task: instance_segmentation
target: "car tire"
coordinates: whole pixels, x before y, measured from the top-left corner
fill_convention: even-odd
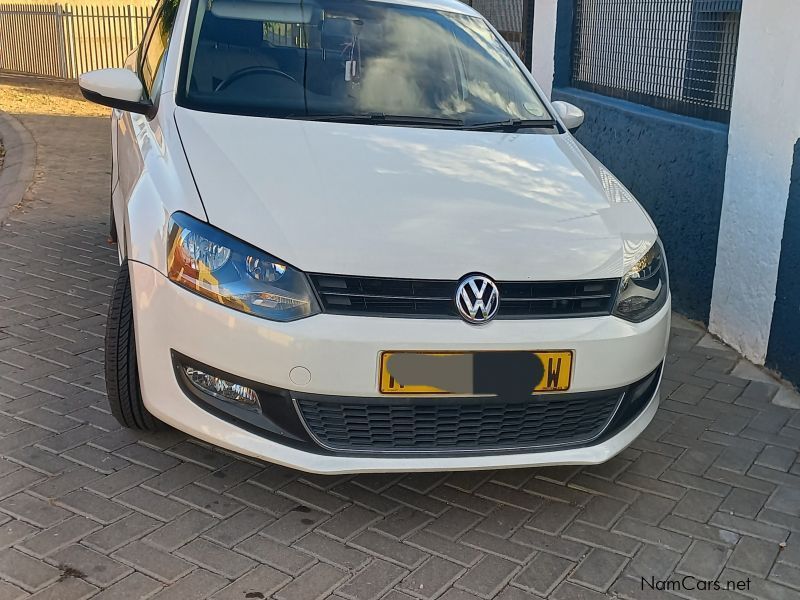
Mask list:
[[[125,260],[120,267],[109,305],[105,336],[105,376],[108,400],[112,414],[121,425],[128,428],[146,431],[155,431],[160,429],[160,423],[145,407],[141,396],[135,340],[132,298],[128,264]]]

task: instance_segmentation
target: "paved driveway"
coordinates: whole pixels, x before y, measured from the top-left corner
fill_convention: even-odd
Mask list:
[[[584,598],[619,596],[635,600],[668,595],[642,584],[642,577],[657,587],[719,578],[750,586],[739,592],[679,591],[686,598],[799,598],[800,584],[800,465],[797,461],[800,412],[771,404],[776,387],[729,375],[738,357],[726,349],[697,345],[704,333],[680,321],[674,328],[664,385],[665,400],[653,424],[633,446],[606,465],[467,473],[340,477],[311,476],[222,453],[176,432],[142,436],[119,428],[106,409],[102,371],[102,342],[106,305],[117,266],[115,250],[106,243],[109,171],[107,122],[103,119],[33,115],[22,118],[38,142],[37,173],[31,199],[0,233],[0,599],[32,597],[65,600],[80,598],[199,598],[305,600],[329,597],[354,600]]]

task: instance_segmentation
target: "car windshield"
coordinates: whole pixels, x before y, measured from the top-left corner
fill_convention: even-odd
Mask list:
[[[522,123],[534,127],[553,122],[527,77],[494,32],[482,18],[452,12],[366,0],[195,0],[178,94],[178,104],[191,108],[216,112],[303,119],[378,122],[438,127]]]

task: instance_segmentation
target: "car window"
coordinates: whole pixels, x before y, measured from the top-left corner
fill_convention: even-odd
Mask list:
[[[155,7],[144,39],[140,56],[139,73],[149,97],[154,98],[158,94],[162,77],[166,54],[174,24],[179,0],[164,0]]]
[[[458,119],[466,124],[515,119],[550,121],[551,117],[526,76],[491,27],[480,17],[419,7],[364,0],[226,0],[194,0],[177,103],[187,107],[218,112],[297,118],[331,115],[377,114]]]

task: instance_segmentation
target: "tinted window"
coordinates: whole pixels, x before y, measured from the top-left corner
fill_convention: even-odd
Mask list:
[[[467,124],[508,119],[551,119],[525,75],[483,19],[457,13],[364,0],[216,0],[210,2],[196,1],[190,29],[178,100],[184,106],[210,111],[299,118],[326,115],[380,114],[459,119]]]
[[[163,66],[178,6],[178,0],[166,0],[156,6],[143,43],[143,52],[141,56],[140,73],[143,82],[148,93],[151,97],[158,93],[158,88],[163,70]]]

